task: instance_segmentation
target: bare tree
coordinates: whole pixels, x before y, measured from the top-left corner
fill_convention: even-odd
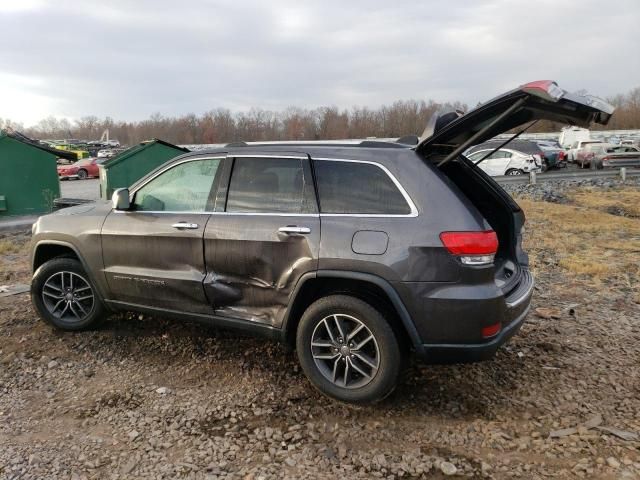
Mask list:
[[[248,111],[235,113],[223,108],[215,108],[201,115],[191,113],[178,117],[166,117],[159,113],[152,114],[148,119],[136,122],[115,121],[108,117],[101,119],[95,116],[85,116],[73,122],[51,116],[42,120],[24,133],[36,138],[76,138],[89,140],[98,138],[105,129],[109,129],[111,138],[117,138],[121,143],[130,145],[153,138],[159,138],[177,144],[204,143],[223,143],[240,141],[295,140],[341,139],[375,137],[398,137],[410,134],[421,134],[428,120],[434,113],[455,110],[467,111],[467,106],[461,102],[441,103],[430,100],[402,100],[374,109],[366,106],[343,110],[335,106],[306,109],[291,106],[279,112],[253,108]],[[607,128],[616,129],[631,129],[640,128],[640,86],[625,94],[617,95],[607,100],[617,108]],[[559,123],[540,121],[530,131],[557,131],[563,126]],[[17,130],[24,130],[23,126],[0,118],[0,127],[11,125]]]

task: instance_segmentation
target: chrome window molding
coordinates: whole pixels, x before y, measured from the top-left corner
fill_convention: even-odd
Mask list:
[[[408,193],[394,175],[390,172],[388,168],[377,162],[366,160],[358,160],[337,158],[319,157],[312,157],[312,160],[355,163],[370,164],[378,167],[390,178],[402,195],[410,208],[410,213],[406,214],[392,214],[340,213],[320,213],[320,217],[339,217],[380,218],[401,218],[418,217],[418,212],[417,207],[411,198]]]
[[[390,178],[402,195],[410,208],[410,214],[378,214],[356,213],[293,213],[271,212],[220,212],[206,211],[200,212],[178,211],[114,211],[118,213],[157,214],[207,215],[265,216],[292,217],[341,217],[364,218],[409,218],[418,216],[418,210],[408,193],[394,175],[383,165],[377,162],[368,160],[359,160],[338,158],[316,157],[311,160],[370,164],[378,167]],[[168,170],[181,164],[194,161],[233,158],[283,158],[305,160],[310,157],[304,156],[245,154],[238,155],[231,154],[222,156],[188,158],[172,164],[161,170],[157,174],[138,185],[130,193],[130,202],[135,197],[135,193],[151,181]]]
[[[202,212],[180,211],[129,211],[115,210],[115,212],[120,213],[151,214],[163,214],[186,215],[194,215],[239,216],[270,216],[293,217],[319,217],[319,213],[290,213],[276,212],[272,213],[266,212],[220,212],[206,211]]]

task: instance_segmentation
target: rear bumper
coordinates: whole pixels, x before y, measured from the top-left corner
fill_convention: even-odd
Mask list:
[[[526,269],[522,269],[522,280],[515,289],[506,296],[486,298],[476,298],[472,300],[459,299],[456,303],[464,307],[454,312],[451,308],[439,309],[441,314],[430,318],[428,324],[435,330],[437,324],[444,324],[449,326],[445,341],[424,343],[416,349],[427,363],[445,363],[468,362],[487,360],[493,357],[500,346],[505,343],[518,332],[525,320],[529,310],[534,287],[534,280],[532,274]],[[481,328],[498,322],[501,324],[500,332],[491,338],[485,339],[480,337]],[[445,310],[449,310],[449,315],[445,314]]]
[[[504,328],[502,329],[500,333],[485,343],[477,344],[423,344],[423,359],[429,363],[462,363],[483,361],[491,359],[495,354],[499,348],[518,332],[524,322],[529,311],[530,306],[528,303],[525,309],[520,315]]]

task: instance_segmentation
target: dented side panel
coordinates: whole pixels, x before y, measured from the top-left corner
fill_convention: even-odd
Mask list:
[[[145,305],[181,311],[189,313],[212,313],[211,308],[204,293],[202,283],[206,273],[202,248],[202,236],[209,214],[130,212],[112,212],[107,216],[102,229],[102,247],[104,263],[104,272],[111,295],[110,300]],[[197,225],[195,229],[180,230],[171,226],[178,222],[185,222]]]
[[[205,292],[217,315],[256,322],[280,327],[292,292],[299,278],[305,273],[317,270],[320,241],[320,223],[318,215],[259,215],[226,213],[211,216],[204,233],[204,245],[207,273],[204,283]],[[279,228],[288,226],[306,227],[310,230],[308,234],[288,234],[279,232]]]

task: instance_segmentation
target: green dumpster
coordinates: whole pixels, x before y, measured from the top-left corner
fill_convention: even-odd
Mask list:
[[[49,213],[53,208],[53,201],[60,196],[60,189],[57,171],[57,158],[69,155],[69,152],[58,152],[18,134],[14,135],[0,130],[0,217]]]
[[[100,196],[104,199],[110,199],[115,189],[122,188],[127,188],[154,169],[169,160],[190,150],[157,139],[153,139],[130,148],[100,165]]]

